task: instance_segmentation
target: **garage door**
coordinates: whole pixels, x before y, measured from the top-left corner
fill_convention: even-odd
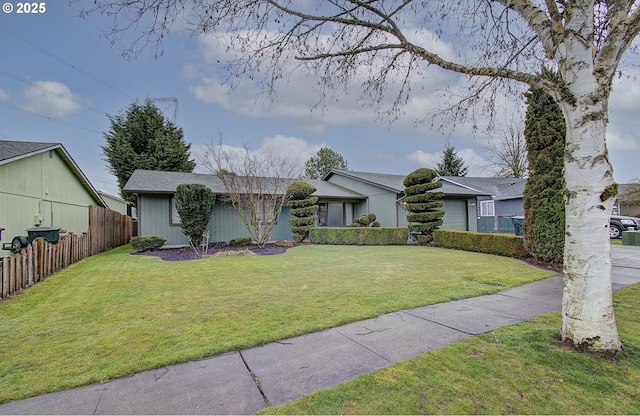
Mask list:
[[[445,199],[443,209],[445,212],[443,225],[439,228],[446,229],[468,231],[467,201],[465,200]]]

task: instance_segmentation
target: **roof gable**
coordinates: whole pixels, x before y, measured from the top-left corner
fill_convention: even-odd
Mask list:
[[[396,193],[400,193],[403,192],[405,187],[403,182],[406,175],[387,174],[341,170],[332,170],[321,179],[326,182],[332,175],[340,175],[383,188]]]
[[[62,144],[58,143],[29,142],[13,141],[4,141],[0,140],[0,165],[8,164],[14,161],[22,159],[49,151],[55,151],[71,170],[74,175],[82,185],[100,206],[107,207],[106,203],[84,174],[79,167],[71,157]]]

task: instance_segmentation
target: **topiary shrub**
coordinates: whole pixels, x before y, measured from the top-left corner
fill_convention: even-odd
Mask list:
[[[307,238],[311,229],[315,227],[317,219],[316,213],[318,209],[318,198],[309,196],[317,190],[314,186],[304,182],[294,182],[288,187],[287,192],[290,198],[287,204],[291,208],[290,213],[294,218],[287,221],[291,225],[292,237],[295,242],[301,242]]]
[[[350,227],[380,227],[380,223],[376,221],[376,215],[372,213],[363,214],[359,217],[354,219]]]
[[[158,249],[163,246],[166,241],[164,238],[156,236],[148,236],[144,237],[140,236],[130,238],[130,243],[135,251],[149,251]]]
[[[229,245],[235,247],[240,247],[247,246],[251,245],[252,241],[252,237],[239,237],[241,238],[236,238],[229,241]]]
[[[406,209],[411,213],[407,215],[408,227],[409,231],[412,235],[419,236],[418,240],[419,244],[427,245],[432,239],[430,236],[434,230],[438,228],[443,222],[442,218],[445,212],[437,209],[445,205],[441,200],[444,196],[444,192],[432,192],[442,186],[442,182],[432,182],[437,176],[436,171],[426,168],[420,168],[406,176],[403,182],[405,186],[405,196]]]

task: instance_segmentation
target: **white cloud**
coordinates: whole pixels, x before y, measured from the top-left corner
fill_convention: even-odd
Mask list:
[[[0,102],[6,101],[10,98],[9,94],[4,91],[5,90],[0,89]]]
[[[610,129],[607,133],[607,146],[608,150],[613,151],[619,151],[640,150],[640,140],[629,133],[622,133],[615,131],[618,129]]]
[[[28,110],[47,116],[62,117],[79,111],[81,107],[76,98],[69,88],[65,84],[55,81],[35,81],[31,87],[24,91],[24,95],[27,101],[24,107]]]
[[[435,168],[442,158],[442,152],[428,153],[421,150],[417,150],[406,156],[406,159],[419,165],[422,167],[427,167],[431,169],[435,169]]]
[[[298,61],[289,60],[282,69],[282,81],[278,84],[276,93],[268,94],[261,90],[260,73],[254,73],[253,79],[233,79],[233,89],[229,85],[226,73],[221,69],[220,63],[233,58],[227,46],[230,40],[217,34],[216,36],[204,35],[199,37],[201,61],[189,63],[183,67],[182,75],[194,81],[189,90],[195,98],[205,103],[220,106],[227,110],[253,118],[284,117],[297,126],[315,132],[324,133],[328,126],[351,126],[380,122],[381,116],[376,106],[360,100],[371,90],[365,83],[370,72],[374,72],[381,62],[375,62],[359,71],[348,87],[330,91],[322,90],[315,77],[310,77]],[[416,73],[409,101],[401,105],[400,112],[387,117],[395,119],[394,126],[413,131],[417,120],[436,110],[442,100],[442,91],[435,91],[452,80],[451,74],[433,67],[426,66],[420,69],[421,74]],[[380,108],[384,111],[392,107],[400,87],[400,80],[390,76]],[[452,53],[448,45],[440,42],[436,50],[448,58]],[[423,33],[413,35],[432,41],[433,34]]]
[[[313,156],[323,147],[329,147],[326,143],[316,144],[311,144],[304,139],[291,136],[277,135],[276,136],[268,137],[263,140],[260,147],[256,149],[252,149],[250,144],[246,144],[252,156],[259,158],[274,156],[278,159],[289,164],[296,165],[300,173],[302,173],[304,164],[307,160]],[[191,150],[191,156],[196,160],[197,164],[196,171],[200,173],[212,173],[206,169],[203,162],[211,146],[216,147],[220,145],[212,143],[210,146],[200,145],[192,145]],[[235,155],[239,161],[246,153],[245,147],[241,146],[233,146],[222,144],[223,150],[226,154]]]
[[[481,177],[492,176],[487,173],[485,166],[489,163],[473,149],[465,148],[460,150],[456,150],[458,157],[461,157],[464,161],[464,165],[468,167],[468,171],[467,176],[479,176]],[[422,167],[426,167],[431,169],[435,169],[438,163],[442,162],[443,153],[441,152],[428,153],[421,150],[416,150],[406,156],[406,159]]]

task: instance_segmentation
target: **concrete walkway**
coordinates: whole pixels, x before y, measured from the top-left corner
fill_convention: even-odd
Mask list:
[[[401,311],[346,325],[257,347],[200,360],[161,368],[114,380],[1,405],[0,414],[252,414],[272,405],[280,404],[337,384],[466,338],[561,309],[562,283],[560,275],[490,295]],[[640,282],[640,247],[613,246],[612,251],[614,290]]]

